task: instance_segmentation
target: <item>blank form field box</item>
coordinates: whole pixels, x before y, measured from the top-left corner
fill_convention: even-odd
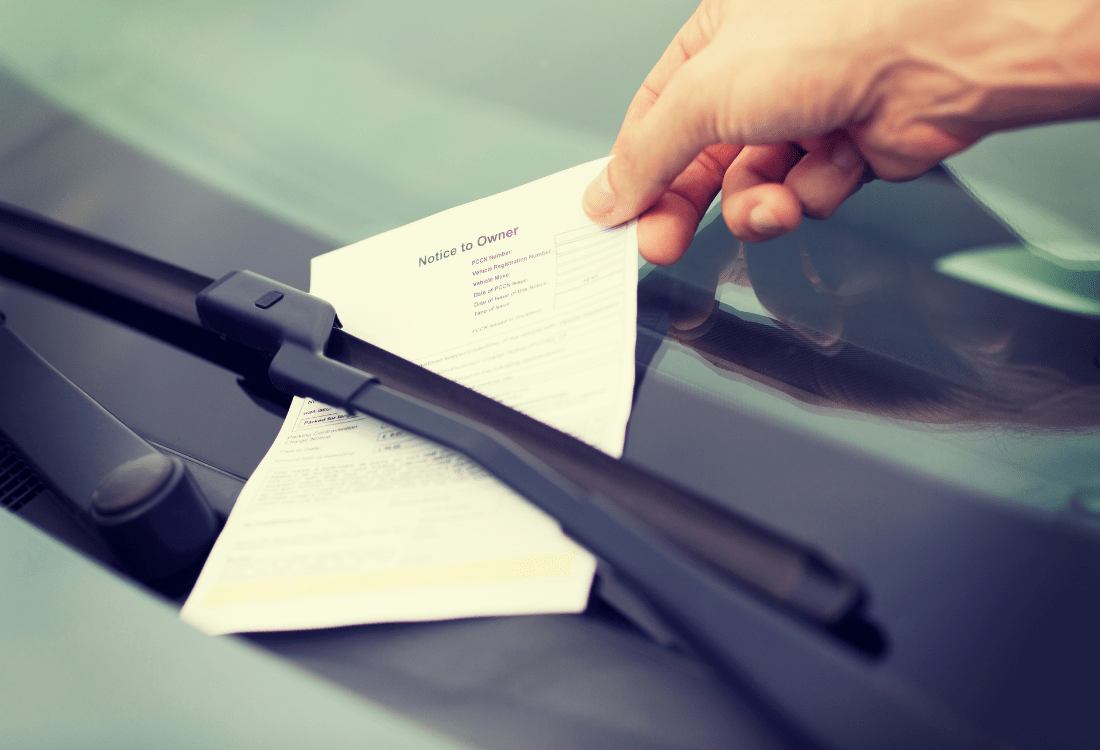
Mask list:
[[[607,229],[599,226],[587,226],[555,235],[556,276],[555,295],[555,309],[583,301],[589,301],[605,294],[614,293],[623,278],[625,257],[623,250],[627,241],[626,226]]]

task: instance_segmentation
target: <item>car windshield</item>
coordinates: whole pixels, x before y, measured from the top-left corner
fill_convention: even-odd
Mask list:
[[[1095,575],[1095,533],[1100,517],[1100,122],[1073,122],[994,135],[909,183],[868,182],[827,220],[804,219],[795,233],[750,245],[733,238],[713,204],[682,262],[663,268],[639,261],[636,382],[623,459],[837,557],[866,584],[868,618],[885,634],[884,671],[919,687],[1015,746],[1040,746],[1066,726],[1064,746],[1090,727],[1077,685],[1095,673]],[[307,290],[311,257],[606,155],[638,85],[697,3],[563,0],[554,3],[154,2],[139,0],[53,3],[0,1],[0,200],[214,278],[243,267]],[[394,662],[413,673],[421,645],[440,659],[512,647],[492,633],[525,633],[516,644],[552,642],[540,627],[584,630],[568,653],[597,654],[625,695],[636,672],[647,675],[628,709],[564,689],[532,712],[549,728],[542,746],[590,746],[627,747],[643,733],[655,747],[723,747],[735,722],[694,662],[667,667],[663,624],[633,610],[620,617],[590,604],[596,615],[505,624],[449,623],[255,638],[258,642],[360,692],[424,716],[470,741],[500,747],[516,726],[511,679],[485,677],[479,664],[454,669],[488,697],[484,706],[458,711],[436,697],[455,688],[432,664],[405,683],[376,677],[376,651],[356,644],[394,644]],[[154,445],[185,459],[213,505],[225,513],[277,434],[287,409],[215,365],[4,279],[0,299],[9,326],[104,407]],[[651,637],[645,653],[590,634],[594,616]],[[549,650],[537,661],[540,681],[556,659]]]
[[[93,230],[110,230],[90,160],[53,164],[29,183],[15,167],[45,137],[93,158],[95,145],[77,137],[76,120],[332,248],[606,154],[630,96],[668,31],[691,8],[666,5],[631,22],[630,44],[610,33],[620,9],[576,3],[549,9],[506,4],[440,5],[429,12],[342,3],[235,4],[102,2],[73,4],[62,14],[27,3],[9,3],[0,37],[0,58],[12,116],[3,134],[9,167],[3,198]],[[793,425],[824,440],[1008,500],[1054,511],[1072,510],[1100,484],[1100,371],[1096,362],[1100,304],[1100,227],[1094,209],[1097,173],[1094,123],[1000,135],[911,184],[868,184],[828,221],[806,221],[795,234],[765,243],[742,246],[711,212],[685,261],[671,268],[641,267],[639,357],[646,379],[704,390],[723,408]],[[233,260],[194,253],[174,260],[215,277],[231,269]],[[272,259],[277,275],[303,286],[303,257]],[[684,465],[656,454],[644,459],[678,475]],[[180,213],[158,204],[158,222]],[[653,416],[661,424],[678,421],[669,413]]]

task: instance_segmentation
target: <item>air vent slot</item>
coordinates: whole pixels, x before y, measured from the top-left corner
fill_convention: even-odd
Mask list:
[[[0,507],[16,512],[46,488],[35,473],[30,469],[17,452],[0,438]]]

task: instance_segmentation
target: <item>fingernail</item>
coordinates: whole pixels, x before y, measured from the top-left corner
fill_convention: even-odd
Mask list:
[[[765,204],[759,204],[750,211],[748,218],[748,222],[751,229],[759,234],[768,235],[778,234],[782,231],[783,227],[773,212]]]
[[[850,172],[862,163],[862,158],[859,153],[851,143],[847,141],[842,141],[835,146],[830,159],[833,165],[843,172]]]
[[[611,213],[615,206],[615,197],[611,189],[605,167],[600,174],[586,189],[583,196],[583,206],[586,212],[592,217],[605,217]]]

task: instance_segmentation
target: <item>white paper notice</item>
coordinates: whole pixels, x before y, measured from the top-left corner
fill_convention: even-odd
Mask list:
[[[595,566],[594,558],[563,535],[555,522],[465,458],[368,417],[348,415],[308,400],[295,399],[278,438],[244,489],[180,616],[208,634],[493,615],[581,611],[585,606]],[[607,160],[599,160],[425,219],[313,259],[311,291],[333,303],[348,332],[420,364],[618,456],[622,450],[633,387],[637,268],[635,224],[609,230],[590,223],[579,207],[579,195]]]

